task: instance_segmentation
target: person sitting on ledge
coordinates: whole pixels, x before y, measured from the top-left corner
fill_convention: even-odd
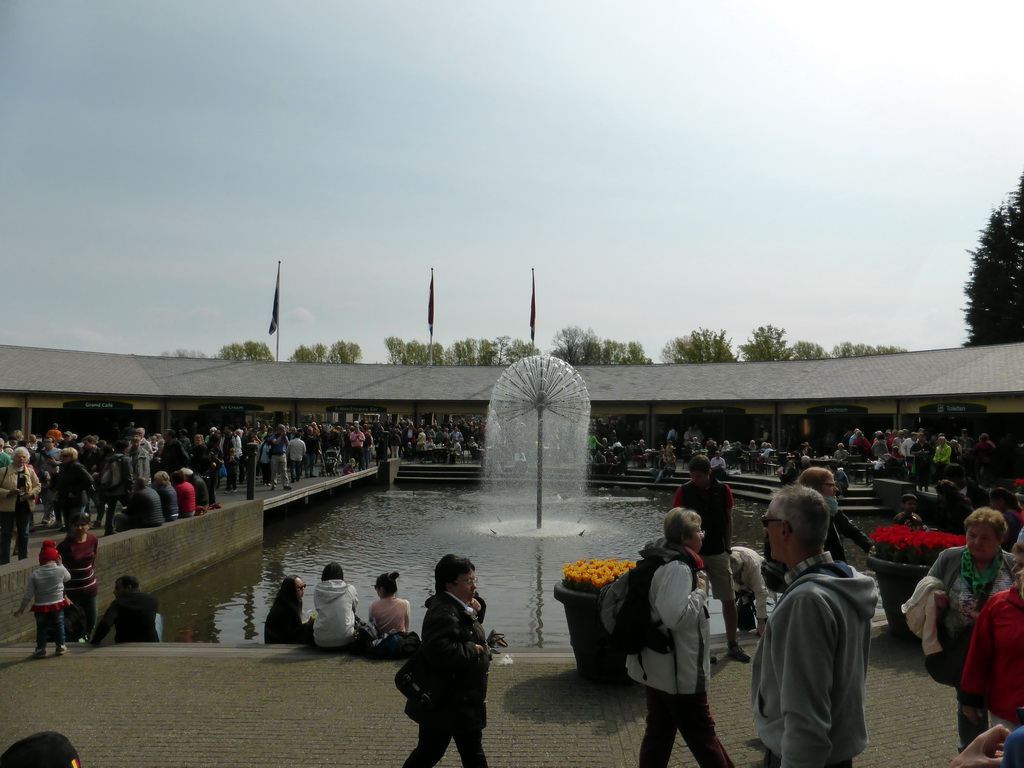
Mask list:
[[[727,467],[726,460],[721,455],[721,451],[715,451],[712,456],[710,463],[712,475],[719,481],[723,481],[727,479]]]
[[[176,494],[179,519],[190,518],[194,516],[196,509],[196,503],[195,486],[187,480],[183,470],[178,470],[171,475],[171,479],[174,486],[174,490]]]
[[[210,503],[209,491],[204,480],[190,469],[186,467],[180,470],[187,481],[193,485],[195,496],[195,510],[197,514],[204,514],[209,507]]]
[[[306,586],[299,576],[287,576],[283,580],[265,621],[264,632],[264,644],[298,644],[311,645],[313,641],[312,634],[314,619],[311,617],[303,623],[302,616],[302,601]]]
[[[667,443],[662,449],[659,456],[660,468],[652,468],[649,470],[651,475],[655,477],[654,483],[666,481],[672,477],[675,471],[676,465],[676,455],[673,447],[671,443]]]
[[[170,522],[177,519],[179,515],[176,490],[172,487],[170,477],[167,472],[161,471],[154,474],[153,479],[152,486],[160,498],[164,522]]]
[[[400,574],[396,571],[382,574],[376,579],[375,590],[379,599],[372,603],[370,609],[370,621],[381,634],[392,631],[405,632],[410,631],[411,621],[411,610],[409,601],[397,597],[397,580]]]
[[[314,589],[314,608],[316,615],[313,627],[313,637],[316,647],[334,650],[344,650],[353,643],[355,632],[355,610],[358,605],[358,598],[355,588],[345,582],[342,567],[337,562],[331,562],[323,569],[321,580]]]
[[[135,479],[132,486],[133,491],[127,506],[123,512],[117,512],[114,517],[114,530],[118,533],[136,528],[152,528],[161,526],[164,521],[164,515],[160,497],[157,492],[151,487],[148,479],[140,476]]]
[[[115,600],[107,609],[91,638],[90,643],[96,645],[100,644],[111,628],[115,628],[115,643],[138,642],[159,642],[162,631],[162,621],[158,613],[159,608],[157,598],[141,591],[137,577],[126,575],[117,578],[114,585]]]

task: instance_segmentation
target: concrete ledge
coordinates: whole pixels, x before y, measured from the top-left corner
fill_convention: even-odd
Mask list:
[[[256,500],[238,502],[205,515],[167,523],[158,528],[140,529],[100,538],[96,562],[96,572],[100,583],[99,606],[101,612],[111,601],[114,578],[128,574],[136,576],[145,591],[153,591],[262,542],[263,534],[263,501]],[[0,567],[0,642],[13,642],[34,637],[34,620],[27,614],[15,619],[11,614],[19,606],[31,573],[39,565],[35,556]],[[61,540],[61,534],[55,530],[55,540]]]
[[[903,494],[910,492],[914,492],[914,483],[905,481],[888,479],[875,479],[873,482],[873,488],[875,492],[881,500],[883,505],[894,512],[900,510],[900,501]]]

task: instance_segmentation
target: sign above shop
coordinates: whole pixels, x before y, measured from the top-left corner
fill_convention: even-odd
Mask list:
[[[920,414],[954,414],[977,413],[987,413],[987,404],[969,403],[955,402],[953,403],[935,403],[921,406],[919,410]]]
[[[200,404],[196,410],[200,411],[237,412],[264,412],[264,406],[259,404],[226,402],[210,403]]]
[[[330,413],[359,413],[363,414],[372,413],[387,413],[387,408],[379,406],[356,404],[346,405],[336,405],[328,406],[325,412]]]
[[[731,406],[695,406],[682,408],[682,414],[689,415],[742,415],[746,413],[746,408]]]
[[[864,406],[844,404],[831,404],[827,405],[820,405],[807,408],[807,414],[864,414],[868,413],[868,408]]]
[[[76,400],[74,401],[66,401],[62,404],[64,409],[85,410],[133,410],[133,403],[122,401],[98,400]]]

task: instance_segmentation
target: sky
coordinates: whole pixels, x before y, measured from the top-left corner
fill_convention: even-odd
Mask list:
[[[537,346],[548,352],[557,331],[573,324],[618,341],[640,341],[655,363],[665,342],[701,327],[725,331],[736,348],[761,324],[785,328],[788,341],[898,345],[911,350],[957,347],[966,339],[963,289],[980,231],[1024,171],[1024,105],[1019,86],[1019,31],[1024,25],[1024,4],[1015,1],[822,3],[818,0],[470,2],[466,0],[136,2],[0,0],[0,245],[7,297],[26,311],[0,329],[0,343],[146,355],[187,348],[213,355],[224,345],[249,339],[268,342],[277,262],[281,262],[281,360],[301,344],[356,341],[366,362],[386,362],[385,337],[426,342],[430,268],[435,276],[434,341],[446,346],[463,338],[528,338],[532,267],[537,272]]]

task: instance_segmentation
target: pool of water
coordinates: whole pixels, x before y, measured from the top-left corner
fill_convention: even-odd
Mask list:
[[[399,570],[399,595],[412,603],[414,629],[419,630],[424,612],[423,603],[432,592],[434,564],[447,552],[468,556],[476,566],[480,592],[488,604],[485,626],[505,634],[510,647],[568,648],[569,640],[562,607],[553,597],[553,586],[561,580],[563,564],[582,558],[636,558],[637,549],[660,532],[661,520],[671,501],[671,495],[596,490],[576,498],[556,499],[546,504],[543,529],[536,530],[535,511],[475,489],[433,488],[421,490],[357,490],[310,507],[267,526],[263,544],[157,592],[165,622],[165,642],[262,642],[263,623],[283,576],[299,575],[312,587],[326,562],[337,561],[344,567],[346,580],[357,588],[360,600],[357,612],[364,619],[375,596],[372,586],[380,572]],[[736,543],[761,551],[763,530],[756,518],[765,510],[761,503],[738,501],[734,514]],[[711,601],[713,633],[723,631],[718,602]],[[876,518],[858,518],[857,523],[867,531],[884,522]],[[864,554],[850,546],[851,562],[863,570]],[[312,610],[312,588],[303,607]]]

